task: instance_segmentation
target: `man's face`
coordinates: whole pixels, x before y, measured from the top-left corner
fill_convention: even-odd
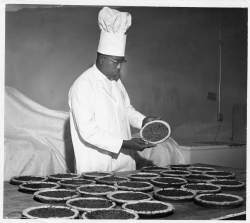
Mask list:
[[[121,72],[124,60],[124,57],[110,56],[103,55],[104,59],[103,67],[104,69],[105,75],[106,75],[108,79],[117,81],[118,80],[120,79]]]

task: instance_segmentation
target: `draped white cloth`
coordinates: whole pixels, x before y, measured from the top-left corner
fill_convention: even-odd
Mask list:
[[[51,110],[36,103],[15,89],[10,87],[5,87],[4,132],[4,180],[9,180],[12,176],[23,175],[33,175],[44,176],[56,173],[74,172],[75,165],[74,152],[71,139],[69,117],[69,113],[61,111]],[[154,165],[163,166],[170,164],[185,162],[178,145],[171,137],[167,141],[151,149],[146,149],[142,152],[137,153],[135,157],[137,168],[138,169],[144,166]],[[138,137],[137,133],[134,137]]]

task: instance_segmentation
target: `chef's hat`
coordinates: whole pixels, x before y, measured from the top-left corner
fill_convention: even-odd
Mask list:
[[[117,56],[125,56],[126,36],[126,32],[131,25],[131,16],[129,13],[125,12],[119,12],[118,10],[107,8],[109,7],[105,7],[99,12],[98,21],[99,27],[101,30],[100,38],[99,42],[98,49],[97,51],[102,54]]]

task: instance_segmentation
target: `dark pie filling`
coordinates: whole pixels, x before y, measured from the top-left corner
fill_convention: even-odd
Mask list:
[[[93,183],[91,181],[85,180],[64,180],[62,181],[61,182],[61,183],[66,184],[81,185]]]
[[[96,176],[103,176],[110,175],[108,173],[96,172],[88,172],[90,173],[85,173],[85,175]],[[84,175],[84,174],[83,173],[83,175]]]
[[[127,208],[137,211],[155,211],[166,210],[167,208],[167,206],[163,204],[159,203],[150,203],[144,202],[142,203],[138,203],[130,204],[126,205]]]
[[[206,173],[210,175],[221,176],[228,176],[233,174],[229,172],[221,172],[217,171],[219,172],[208,172]]]
[[[49,176],[52,176],[50,177],[59,178],[70,178],[78,176],[79,175],[74,174],[76,175],[72,174],[54,174]]]
[[[149,124],[144,128],[142,134],[143,138],[149,141],[154,142],[161,140],[167,136],[169,131],[167,127],[162,123],[154,122],[156,123]]]
[[[201,168],[203,167],[198,168],[197,166],[197,168],[193,167],[195,168],[190,168],[191,172],[192,170],[197,171],[210,171],[213,169],[207,168]]]
[[[17,179],[15,180],[26,181],[40,181],[45,179],[43,177],[39,177],[27,176],[20,176],[14,179]]]
[[[112,176],[110,177],[104,177],[98,180],[103,181],[108,181],[112,182],[123,181],[126,179],[118,177]]]
[[[38,189],[39,188],[49,188],[57,186],[56,185],[48,183],[43,183],[35,184],[29,183],[31,184],[26,184],[22,185],[23,187],[28,188]]]
[[[28,214],[34,217],[42,218],[57,217],[69,217],[74,215],[74,212],[69,209],[63,208],[38,208],[40,209],[35,209],[28,212]]]
[[[158,178],[153,180],[161,183],[181,183],[185,182],[179,179],[169,178]]]
[[[158,195],[169,196],[177,197],[182,196],[189,196],[194,194],[188,191],[178,190],[174,190],[174,189],[172,190],[162,190],[157,192]]]
[[[78,194],[75,193],[77,192],[71,191],[47,191],[45,192],[40,193],[38,194],[44,196],[49,197],[60,198],[73,196]]]
[[[110,192],[114,191],[114,189],[106,186],[97,186],[95,187],[88,187],[80,188],[80,191],[85,192],[92,193],[90,192],[95,193],[101,193]]]
[[[209,201],[222,202],[230,202],[237,201],[238,199],[234,197],[229,196],[217,195],[205,195],[200,198],[203,200]]]
[[[195,190],[214,190],[218,188],[211,185],[186,185],[185,188]]]
[[[129,180],[128,182],[124,182],[118,183],[118,186],[123,186],[135,188],[139,188],[148,187],[149,185],[145,183],[132,181],[130,182]]]
[[[213,178],[208,176],[202,175],[196,176],[198,175],[188,175],[190,176],[186,176],[186,178],[191,179],[205,179],[203,180],[215,179]]]
[[[134,219],[134,215],[124,211],[120,210],[98,210],[86,214],[86,217],[89,219]]]
[[[240,185],[242,184],[238,181],[222,181],[219,180],[211,182],[214,184],[223,185]]]
[[[111,196],[114,198],[124,200],[140,200],[149,198],[150,197],[144,194],[138,193],[118,193]]]
[[[190,174],[188,172],[182,171],[165,171],[167,172],[163,172],[163,174],[170,174],[181,175]]]
[[[149,178],[156,177],[156,175],[148,174],[140,174],[142,175],[138,174],[134,174],[136,175],[132,175],[131,177],[140,178]]]
[[[93,200],[95,199],[91,200],[90,199],[86,200],[75,200],[70,202],[70,204],[77,207],[86,208],[107,208],[111,206],[112,204],[112,202],[108,200]]]

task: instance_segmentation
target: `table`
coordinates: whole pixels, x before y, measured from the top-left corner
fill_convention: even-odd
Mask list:
[[[173,214],[164,218],[159,218],[157,219],[178,220],[200,220],[223,219],[227,219],[232,218],[236,216],[237,218],[246,219],[246,189],[235,191],[228,191],[222,192],[240,196],[244,198],[244,202],[242,206],[237,208],[223,209],[217,209],[202,207],[198,205],[191,201],[187,202],[174,202],[172,203],[175,208],[175,210]],[[4,192],[3,219],[20,219],[22,211],[27,208],[35,206],[41,206],[46,204],[38,202],[33,199],[33,194],[29,194],[23,193],[18,191],[18,186],[9,184],[9,182],[5,180],[4,185]],[[234,172],[236,175],[236,179],[241,181],[246,182],[246,170],[233,168],[229,167],[224,167],[212,165],[198,164],[193,165],[200,166],[213,167],[217,170],[228,171]],[[132,171],[128,172],[119,172],[115,174],[118,176],[126,176],[132,173],[139,172],[137,171]]]

